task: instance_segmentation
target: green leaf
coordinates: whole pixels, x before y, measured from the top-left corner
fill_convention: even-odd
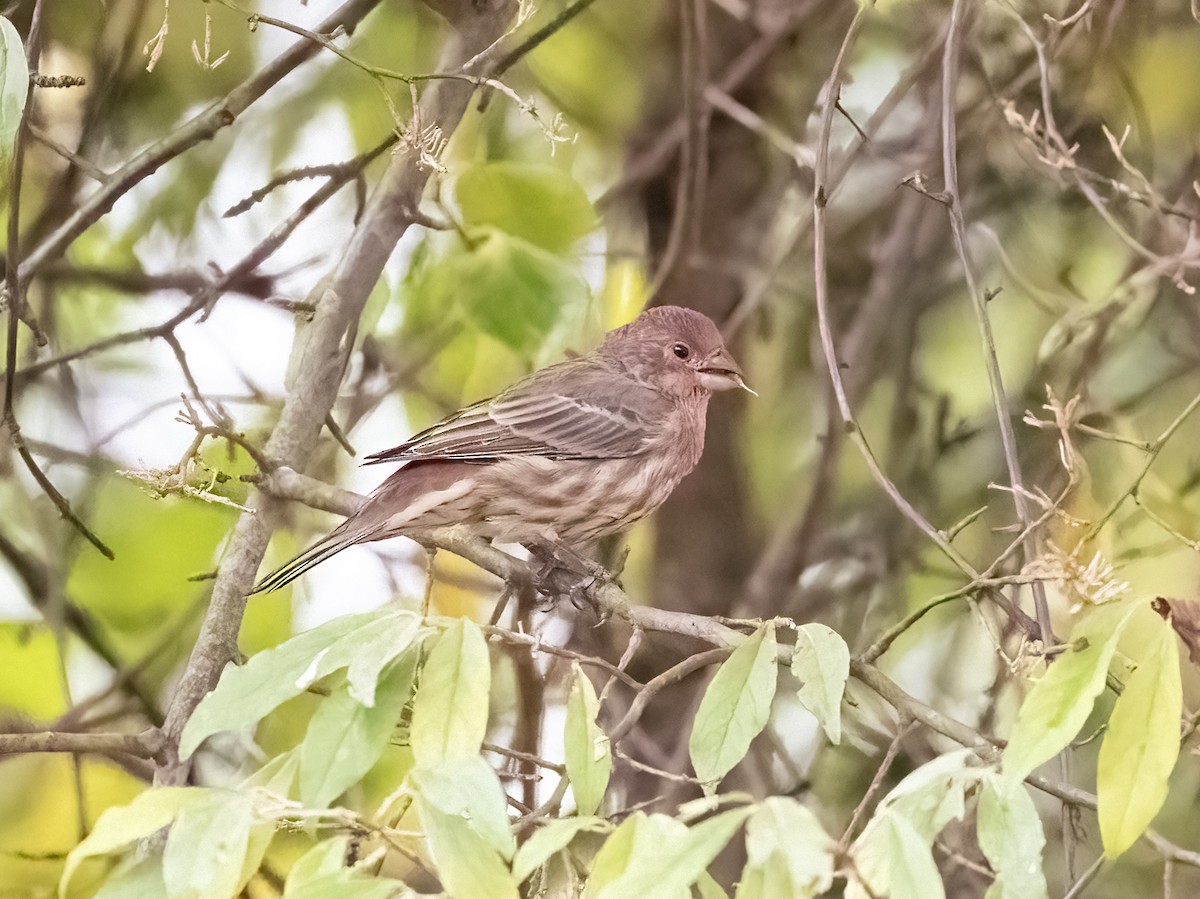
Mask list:
[[[592,816],[577,816],[551,820],[534,832],[521,846],[517,851],[513,862],[513,872],[517,882],[523,882],[539,867],[545,863],[551,856],[567,847],[578,833],[585,831],[593,832],[611,830],[611,825],[603,819]]]
[[[755,863],[747,862],[736,886],[735,899],[777,899],[777,897],[789,897],[789,899],[811,899],[819,894],[810,891],[806,892],[794,883],[786,857],[777,852],[769,855],[765,861]]]
[[[480,756],[464,759],[452,759],[436,767],[414,769],[408,777],[426,806],[462,820],[489,845],[507,859],[511,858],[515,850],[515,843],[507,813],[507,803],[504,791],[496,774]]]
[[[344,870],[307,880],[284,892],[285,899],[396,899],[415,895],[404,887],[402,882],[384,877],[377,877],[349,869]]]
[[[977,809],[977,836],[980,848],[996,873],[995,879],[987,894],[987,899],[1046,899],[1048,892],[1042,864],[1042,857],[1045,841],[1042,825],[1036,809],[1023,783],[989,774],[983,778]]]
[[[400,892],[402,885],[397,881],[382,877],[377,877],[356,869],[345,867],[348,838],[335,837],[318,843],[296,861],[288,872],[283,893],[284,899],[387,899],[411,894],[407,891]]]
[[[260,869],[267,851],[273,840],[277,825],[277,821],[272,817],[264,818],[260,813],[251,827],[247,847],[235,893],[240,895],[256,872]]]
[[[518,237],[490,228],[481,228],[472,233],[473,243],[469,248],[457,245],[423,267],[412,286],[412,301],[418,310],[432,310],[443,320],[457,309],[479,330],[518,352],[530,355],[540,348],[566,308],[579,308],[587,298],[587,287],[577,271],[557,256]]]
[[[459,813],[448,812],[436,806],[422,793],[419,797],[417,805],[424,831],[428,839],[430,851],[437,868],[437,873],[448,894],[456,899],[518,899],[518,889],[510,870],[493,845],[480,836],[470,819]]]
[[[922,837],[908,820],[891,810],[886,810],[875,816],[851,849],[854,870],[863,883],[853,879],[847,884],[846,899],[887,896],[891,899],[944,899],[945,891],[928,841]]]
[[[278,646],[256,654],[244,666],[227,666],[223,672],[217,687],[202,700],[183,731],[180,748],[180,758],[188,758],[205,738],[217,732],[248,728],[284,702],[298,695],[318,680],[340,669],[351,667],[355,678],[351,684],[356,696],[373,697],[375,680],[387,654],[379,650],[382,633],[390,640],[408,640],[389,644],[392,659],[404,651],[424,630],[411,627],[416,615],[408,611],[388,608],[337,618],[301,634]]]
[[[142,859],[134,857],[123,859],[104,879],[103,885],[92,899],[144,899],[150,897],[167,895],[163,880],[161,855],[153,855]]]
[[[350,696],[362,706],[371,707],[376,702],[376,691],[381,672],[410,647],[421,632],[421,618],[414,613],[397,610],[383,618],[367,638],[358,644],[349,664],[347,674]]]
[[[1022,781],[1036,768],[1060,752],[1079,731],[1090,714],[1095,698],[1103,691],[1109,666],[1121,632],[1135,608],[1131,603],[1102,606],[1079,623],[1072,632],[1072,648],[1051,663],[1045,674],[1036,682],[1024,701],[1003,756],[1002,770],[1004,775],[1014,781]]]
[[[21,38],[12,24],[7,18],[0,17],[0,185],[6,185],[9,179],[16,140],[29,89],[29,71]]]
[[[976,785],[987,772],[967,765],[975,756],[970,749],[959,749],[937,757],[906,776],[881,801],[874,816],[851,848],[857,871],[868,889],[852,881],[847,887],[847,896],[887,895],[895,899],[918,896],[922,899],[940,899],[944,892],[930,849],[934,840],[950,821],[963,818],[966,791]]]
[[[349,840],[347,836],[336,836],[317,843],[300,857],[291,867],[286,878],[284,896],[290,896],[292,890],[311,880],[342,871],[345,867],[346,852]]]
[[[753,807],[743,807],[718,814],[689,828],[678,821],[663,815],[651,815],[640,820],[634,827],[631,839],[627,836],[615,842],[613,852],[603,879],[596,882],[602,871],[601,858],[617,834],[612,835],[598,854],[584,895],[596,899],[622,899],[635,896],[647,899],[670,899],[687,895],[689,889],[704,873],[711,862],[725,847],[753,811]]]
[[[203,801],[191,804],[181,809],[172,824],[163,855],[162,874],[168,897],[172,899],[210,899],[234,896],[238,892],[254,816],[253,795],[229,790],[211,790]]]
[[[905,819],[927,843],[931,843],[950,821],[961,819],[965,811],[965,794],[968,789],[974,787],[985,773],[984,769],[968,766],[975,756],[972,750],[963,748],[946,753],[923,765],[903,778],[880,803],[880,809],[889,809]]]
[[[373,695],[374,705],[369,707],[360,704],[346,691],[340,691],[323,700],[310,721],[299,752],[300,801],[307,807],[324,808],[367,773],[384,752],[411,694],[416,652],[410,652],[385,674]]]
[[[602,802],[612,770],[611,749],[608,738],[596,720],[599,713],[599,704],[593,686],[576,661],[573,665],[573,680],[567,703],[564,742],[565,763],[578,814],[590,815],[596,812]]]
[[[147,790],[139,795],[127,806],[110,807],[101,814],[90,834],[70,851],[66,860],[59,887],[60,895],[65,895],[67,886],[80,863],[87,858],[116,853],[170,824],[184,808],[206,801],[209,793],[206,789],[190,787],[161,787]]]
[[[555,166],[504,160],[471,166],[460,173],[455,182],[455,194],[467,226],[490,225],[554,253],[562,253],[596,226],[596,214],[583,189],[577,181]]]
[[[584,894],[584,899],[594,899],[599,891],[618,877],[626,870],[641,833],[651,829],[650,818],[643,812],[639,810],[628,816],[605,841],[593,859]],[[685,825],[671,819],[667,819],[669,823],[665,826],[678,830],[686,830]]]
[[[271,759],[254,773],[245,778],[239,786],[241,790],[260,789],[284,798],[292,798],[292,789],[299,770],[300,759],[299,752],[301,747],[297,746]]]
[[[834,869],[834,843],[811,810],[790,797],[772,796],[763,801],[748,820],[746,830],[747,869],[760,869],[759,877],[765,891],[768,884],[786,879],[787,890],[773,895],[808,896],[823,893],[831,888]],[[744,895],[739,887],[739,899]],[[772,895],[767,891],[758,895]]]
[[[849,675],[850,653],[845,641],[834,631],[823,624],[811,623],[799,627],[791,665],[792,674],[802,683],[798,695],[800,701],[820,722],[832,744],[839,744],[841,736],[841,702]]]
[[[1155,632],[1145,655],[1129,677],[1113,708],[1099,753],[1097,773],[1098,819],[1106,857],[1115,858],[1129,848],[1146,829],[1161,808],[1168,794],[1168,783],[1179,753],[1182,690],[1176,638],[1170,624],[1155,616]]]
[[[528,351],[540,344],[558,320],[565,304],[582,302],[587,290],[576,271],[556,256],[515,237],[497,231],[487,235],[465,258],[459,273],[464,280],[459,287],[465,311],[479,329],[515,350]]]
[[[487,644],[478,626],[466,619],[456,619],[438,639],[422,669],[414,703],[410,736],[413,755],[419,767],[432,767],[450,759],[465,759],[478,755],[487,727],[490,684],[490,662]]]
[[[693,766],[706,792],[712,792],[721,779],[745,756],[753,739],[766,726],[777,684],[776,671],[777,647],[773,625],[767,624],[741,643],[721,666],[707,688],[694,720],[689,746]]]
[[[728,894],[711,875],[706,871],[701,874],[695,885],[695,890],[701,899],[728,899]]]

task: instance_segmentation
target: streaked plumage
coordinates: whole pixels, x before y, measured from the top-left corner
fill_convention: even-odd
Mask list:
[[[466,525],[479,536],[509,542],[577,547],[622,530],[657,508],[698,462],[703,449],[706,408],[712,391],[745,385],[713,322],[698,312],[677,307],[659,307],[643,313],[635,322],[609,333],[602,345],[591,353],[541,369],[492,398],[464,408],[394,448],[369,456],[366,463],[403,462],[368,498],[361,509],[314,546],[259,582],[254,592],[276,589],[348,546],[448,525]]]

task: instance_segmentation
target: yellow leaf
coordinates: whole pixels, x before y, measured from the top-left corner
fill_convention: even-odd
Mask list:
[[[1097,775],[1098,815],[1105,855],[1111,859],[1121,855],[1146,829],[1166,800],[1169,778],[1179,754],[1182,692],[1178,652],[1174,632],[1167,622],[1159,620],[1159,626],[1146,654],[1129,678],[1113,709],[1099,754]]]
[[[1122,630],[1136,608],[1129,602],[1100,607],[1076,625],[1071,634],[1072,648],[1053,662],[1025,699],[1003,756],[1003,775],[1013,782],[1023,780],[1037,767],[1056,755],[1075,737],[1091,712],[1095,699],[1103,690],[1110,662]]]

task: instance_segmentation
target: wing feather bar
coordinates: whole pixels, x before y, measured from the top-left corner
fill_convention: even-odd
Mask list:
[[[437,458],[481,461],[508,455],[541,455],[562,458],[620,458],[636,454],[644,449],[654,430],[654,425],[629,408],[608,408],[568,396],[550,393],[503,396],[486,405],[477,405],[422,432],[398,447],[369,457],[368,463],[424,458]]]

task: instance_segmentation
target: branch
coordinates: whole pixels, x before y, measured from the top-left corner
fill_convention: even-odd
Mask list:
[[[8,562],[27,591],[31,603],[45,619],[50,620],[51,605],[57,597],[53,592],[52,574],[47,566],[34,556],[25,551],[0,533],[0,557]],[[69,597],[62,597],[62,601],[55,611],[62,625],[108,665],[118,675],[123,669],[121,658],[89,615]],[[160,715],[153,696],[131,677],[125,684],[127,691],[137,702],[151,723],[160,724]]]
[[[79,733],[48,731],[24,733],[0,734],[0,755],[7,754],[49,752],[91,753],[108,756],[125,755],[154,760],[160,758],[166,744],[165,736],[158,728],[152,728],[135,735],[111,733]]]
[[[208,140],[218,131],[233,124],[242,113],[293,70],[319,53],[320,47],[305,39],[301,39],[219,101],[166,137],[142,151],[110,176],[104,185],[76,208],[66,221],[29,253],[20,266],[20,278],[28,280],[48,262],[58,259],[75,239],[110,210],[116,201],[136,185],[191,147]],[[351,30],[378,4],[379,0],[349,0],[316,27],[321,32],[333,32],[341,28]]]
[[[828,308],[828,295],[826,210],[830,189],[829,147],[834,113],[837,107],[845,60],[862,27],[868,6],[861,6],[856,14],[846,34],[825,90],[825,102],[819,135],[816,165],[813,214],[814,280],[820,339],[841,420],[852,441],[856,444],[874,478],[904,516],[936,544],[949,559],[973,580],[980,575],[966,558],[908,501],[882,469],[874,453],[858,425],[850,404],[834,342]]]
[[[1031,513],[1026,501],[1021,468],[1012,421],[997,354],[986,298],[981,291],[966,242],[966,229],[958,180],[956,98],[960,44],[965,25],[964,0],[955,0],[952,7],[950,28],[943,55],[942,101],[942,143],[945,205],[950,222],[955,247],[960,260],[980,332],[983,354],[1017,516],[1026,536],[1023,544],[1025,561],[1029,563],[1040,555],[1037,536],[1030,528]],[[1036,615],[1043,646],[1049,646],[1055,643],[1044,586],[1036,582],[1032,587]]]
[[[985,762],[996,762],[999,758],[998,746],[967,725],[944,715],[907,693],[875,667],[854,659],[851,664],[851,676],[865,684],[901,713],[960,744],[975,751]],[[1028,784],[1065,802],[1095,811],[1097,807],[1097,797],[1092,793],[1069,784],[1032,774],[1025,779]],[[1175,844],[1151,829],[1141,836],[1166,859],[1200,868],[1200,852],[1186,849]]]
[[[815,2],[790,4],[785,13],[737,56],[718,77],[704,86],[705,92],[711,87],[725,94],[733,94],[766,63],[777,47],[795,33],[810,17],[814,17],[825,10],[824,6]],[[594,204],[599,211],[608,207],[621,196],[643,185],[664,168],[687,135],[688,120],[682,113],[666,127],[652,144],[643,150],[626,166],[621,179],[602,193]]]
[[[214,302],[234,285],[244,283],[288,238],[312,213],[356,176],[348,169],[343,169],[338,176],[330,178],[249,252],[236,265],[220,276],[203,284],[188,305],[161,323],[111,335],[85,346],[26,366],[17,373],[17,382],[21,385],[48,370],[97,353],[132,343],[164,337],[199,312],[209,310]],[[390,148],[394,140],[389,136],[371,150],[356,158],[365,164]],[[305,308],[314,308],[312,304],[299,304]]]
[[[728,656],[730,650],[722,648],[705,651],[691,655],[645,684],[633,701],[622,720],[609,734],[610,742],[615,745],[635,726],[649,703],[659,692],[667,687],[680,682],[692,673],[710,665],[722,663]]]
[[[504,54],[496,63],[494,74],[497,78],[502,75],[517,62],[561,29],[573,19],[593,4],[594,0],[576,0],[561,11],[551,20],[510,51]]]
[[[743,634],[711,618],[633,605],[620,587],[611,583],[598,584],[593,597],[599,609],[641,630],[686,636],[726,652],[745,639]],[[907,693],[878,668],[859,657],[851,661],[851,676],[870,689],[897,711],[904,720],[915,721],[977,753],[986,762],[995,764],[1000,758],[1000,745],[969,726],[944,714]],[[459,528],[442,528],[420,533],[420,540],[453,552],[503,579],[518,580],[531,576],[528,565]],[[281,497],[300,499],[316,508],[346,514],[356,510],[364,498],[282,468],[263,481],[263,487]],[[1065,802],[1092,810],[1098,806],[1095,794],[1069,784],[1033,774],[1026,778],[1026,783]],[[1200,852],[1178,846],[1151,829],[1142,836],[1166,859],[1200,868]],[[680,678],[703,665],[718,662],[715,652],[698,652],[689,666],[677,666],[660,677]],[[782,665],[790,664],[793,647],[781,643],[777,661]]]
[[[1141,468],[1127,489],[1120,494],[1097,520],[1093,522],[1080,541],[1082,545],[1096,538],[1105,525],[1114,517],[1126,500],[1137,493],[1142,482],[1168,442],[1187,420],[1200,406],[1200,394],[1197,394],[1172,421],[1145,451],[1145,455]]]
[[[112,550],[77,516],[66,498],[47,477],[25,445],[15,413],[14,391],[18,381],[16,352],[17,318],[25,309],[24,288],[44,263],[61,256],[74,239],[111,209],[112,205],[126,192],[171,159],[225,127],[286,74],[317,52],[309,42],[299,42],[213,107],[155,145],[148,148],[116,172],[51,235],[22,260],[19,255],[18,226],[19,185],[30,103],[26,105],[14,155],[6,278],[11,312],[4,379],[4,422],[14,446],[28,470],[62,515],[102,554],[113,559]],[[176,325],[197,311],[195,303],[161,326],[126,333],[34,367],[38,371],[98,349],[148,338],[166,336]],[[321,26],[330,30],[356,24],[379,0],[350,0]],[[37,67],[37,24],[41,17],[35,14],[31,34],[30,65]]]
[[[62,517],[66,519],[99,551],[109,559],[114,559],[113,552],[75,513],[66,497],[59,491],[37,463],[23,440],[16,413],[15,396],[19,321],[25,321],[33,331],[38,344],[44,344],[46,340],[32,314],[26,307],[26,290],[28,278],[19,262],[20,248],[20,204],[22,175],[33,100],[34,84],[30,81],[26,93],[26,101],[17,126],[11,172],[5,284],[10,313],[6,339],[3,405],[3,422],[9,433],[11,443],[42,491],[51,499]],[[41,50],[40,40],[42,4],[39,0],[34,8],[25,48],[30,68],[36,70]]]
[[[430,170],[426,163],[427,149],[420,140],[406,140],[395,153],[334,271],[315,285],[311,297],[317,308],[310,323],[298,331],[295,375],[277,425],[264,449],[266,457],[296,470],[305,467],[337,395],[362,310],[397,242],[413,222]],[[254,497],[258,513],[245,513],[238,519],[214,586],[212,599],[196,644],[166,715],[167,763],[156,773],[157,784],[180,784],[186,781],[188,766],[177,759],[178,739],[195,706],[214,687],[222,669],[236,655],[236,644],[248,592],[270,539],[274,505],[268,494]],[[490,3],[464,6],[454,23],[458,33],[448,44],[438,69],[454,71],[489,47],[501,36],[514,8],[508,0],[494,0]],[[435,128],[442,136],[452,133],[465,112],[475,86],[459,80],[432,81],[414,112],[413,135]],[[485,57],[469,74],[487,74]],[[315,45],[305,39],[304,45],[315,53]]]

